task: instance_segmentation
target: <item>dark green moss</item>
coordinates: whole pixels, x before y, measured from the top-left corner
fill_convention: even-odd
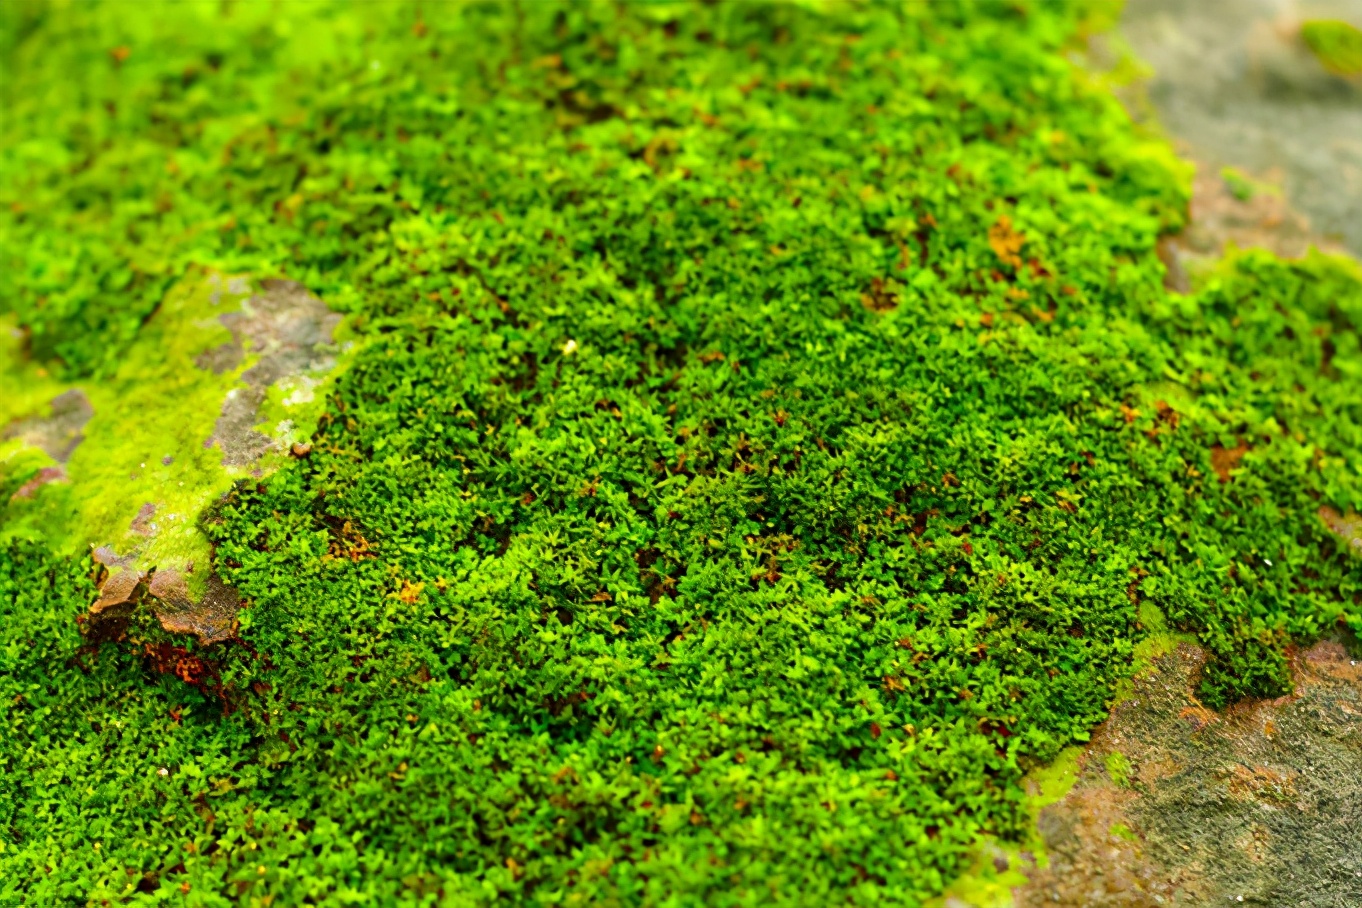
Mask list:
[[[320,903],[919,904],[957,873],[978,835],[1024,836],[1022,773],[1088,735],[1131,665],[1143,602],[1207,645],[1206,700],[1280,694],[1289,680],[1281,648],[1343,622],[1358,630],[1362,570],[1315,512],[1359,506],[1362,280],[1351,263],[1239,254],[1193,296],[1167,294],[1155,241],[1181,224],[1186,178],[1060,55],[1082,24],[1067,6],[525,6],[414,9],[285,7],[273,21],[188,7],[153,24],[97,7],[43,20],[15,49],[17,96],[46,78],[67,88],[60,112],[25,102],[1,172],[9,207],[0,232],[19,264],[4,297],[33,332],[33,352],[76,374],[103,371],[185,261],[290,274],[353,314],[361,349],[337,383],[310,456],[260,483],[243,484],[205,519],[218,570],[251,601],[241,643],[195,653],[215,681],[192,687],[168,672],[163,638],[84,651],[74,618],[92,596],[79,559],[26,545],[2,554],[0,701],[6,724],[0,891],[21,896]],[[141,30],[107,88],[52,76],[65,57],[125,46],[123,29]],[[24,143],[62,142],[72,156],[37,164]],[[103,90],[117,95],[122,126],[104,123]]]

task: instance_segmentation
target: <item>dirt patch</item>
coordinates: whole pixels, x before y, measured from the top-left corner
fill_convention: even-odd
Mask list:
[[[1133,696],[1116,707],[1083,756],[1078,784],[1064,800],[1043,810],[1038,825],[1052,857],[1048,868],[1034,872],[1028,885],[1015,893],[1017,906],[1202,906],[1235,904],[1311,908],[1362,905],[1362,668],[1341,643],[1323,642],[1292,659],[1297,688],[1292,697],[1241,704],[1219,715],[1203,707],[1193,693],[1205,657],[1198,648],[1185,644],[1155,662],[1153,669],[1136,682]]]
[[[220,373],[236,367],[248,353],[259,357],[242,375],[243,386],[233,388],[226,396],[209,445],[216,444],[223,452],[223,466],[249,466],[277,445],[275,439],[257,430],[260,407],[270,386],[289,378],[310,376],[329,370],[335,363],[332,336],[341,317],[296,282],[269,279],[261,283],[261,292],[246,299],[239,310],[223,314],[218,320],[232,333],[232,340],[200,355],[195,361],[199,367]]]

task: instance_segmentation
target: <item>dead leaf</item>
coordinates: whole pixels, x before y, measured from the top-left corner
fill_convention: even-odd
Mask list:
[[[1241,442],[1237,448],[1228,449],[1219,444],[1213,445],[1211,449],[1211,459],[1213,469],[1222,483],[1228,482],[1230,478],[1230,472],[1237,467],[1245,454],[1250,450],[1249,446]]]
[[[191,597],[186,580],[178,571],[167,569],[153,574],[148,584],[148,592],[156,601],[153,612],[164,629],[169,632],[194,634],[203,645],[235,638],[238,627],[237,616],[241,603],[240,596],[215,574],[209,576],[207,589],[202,599],[195,603]]]
[[[107,577],[101,586],[99,598],[90,608],[90,615],[95,618],[117,612],[126,612],[139,601],[145,590],[139,588],[146,576],[142,571],[123,570]]]
[[[1010,217],[1003,214],[989,230],[988,235],[989,243],[999,260],[1015,269],[1022,267],[1022,260],[1019,254],[1025,242],[1025,236],[1014,229]]]

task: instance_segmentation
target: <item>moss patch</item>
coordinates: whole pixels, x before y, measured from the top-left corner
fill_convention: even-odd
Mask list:
[[[294,382],[315,383],[325,376],[277,353],[278,344],[246,344],[227,368],[217,369],[203,359],[233,339],[225,326],[241,321],[240,309],[251,308],[252,285],[243,278],[196,271],[170,291],[107,378],[62,382],[43,375],[46,370],[13,346],[2,360],[24,390],[10,402],[9,438],[0,449],[0,511],[3,536],[45,540],[56,552],[86,552],[100,546],[142,570],[158,567],[186,570],[193,590],[202,592],[210,559],[208,541],[197,523],[206,504],[230,490],[234,478],[271,471],[286,460],[289,443],[309,435],[319,411],[313,394],[284,396]],[[265,412],[247,414],[247,423],[267,423],[262,448],[246,459],[229,462],[218,428],[232,399],[254,392],[263,399],[267,388],[276,396]],[[83,404],[79,433],[68,440],[60,418],[42,415],[73,399]],[[53,423],[64,432],[59,451],[43,444],[42,427]],[[274,383],[243,384],[255,371]],[[291,354],[316,358],[310,344],[305,352]]]
[[[1301,34],[1307,45],[1324,66],[1332,73],[1342,76],[1362,76],[1362,31],[1352,24],[1338,20],[1311,20],[1302,25]]]

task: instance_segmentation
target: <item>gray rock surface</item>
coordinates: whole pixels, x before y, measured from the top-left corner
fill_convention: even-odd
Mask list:
[[[1281,185],[1290,207],[1307,217],[1311,232],[1362,257],[1362,82],[1329,74],[1300,39],[1300,24],[1311,19],[1339,19],[1362,27],[1362,0],[1127,0],[1120,31],[1138,57],[1154,69],[1146,91],[1158,119],[1189,156],[1214,172],[1227,165]]]

